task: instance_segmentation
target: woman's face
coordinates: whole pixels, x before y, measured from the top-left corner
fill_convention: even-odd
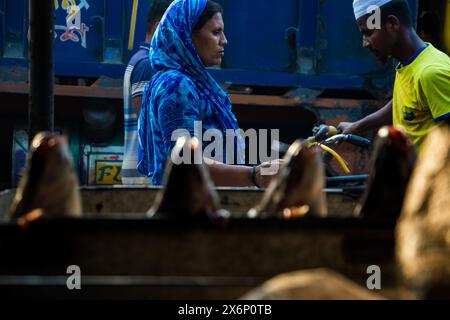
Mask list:
[[[217,65],[221,64],[224,53],[224,49],[227,44],[227,40],[224,33],[224,24],[223,19],[221,13],[216,13],[203,27],[200,31],[194,32],[192,37],[198,54],[202,61],[205,66],[208,67]]]

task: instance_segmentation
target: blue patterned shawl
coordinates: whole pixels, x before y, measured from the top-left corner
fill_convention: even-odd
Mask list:
[[[141,173],[151,177],[154,185],[161,185],[166,161],[175,142],[171,140],[172,132],[177,129],[185,129],[193,136],[198,135],[194,129],[194,121],[202,121],[204,131],[213,128],[224,132],[228,129],[239,129],[236,118],[231,110],[231,103],[227,94],[219,86],[206,69],[197,53],[191,34],[206,5],[207,0],[175,0],[166,12],[161,21],[152,41],[150,51],[150,60],[153,68],[157,72],[148,84],[143,97],[138,128],[139,136],[138,163],[138,169]],[[241,157],[235,160],[239,163],[243,163],[245,145],[244,140],[240,137],[234,140],[234,152]]]

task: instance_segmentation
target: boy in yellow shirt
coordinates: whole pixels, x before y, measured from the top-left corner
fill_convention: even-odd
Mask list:
[[[384,125],[392,124],[397,127],[403,127],[411,137],[414,143],[419,149],[426,136],[434,126],[450,122],[450,60],[449,56],[433,47],[431,44],[423,42],[414,30],[407,2],[402,0],[354,0],[354,10],[358,26],[363,36],[363,47],[368,49],[381,61],[386,63],[390,57],[395,57],[400,62],[396,69],[396,77],[393,94],[393,100],[380,110],[354,123],[342,122],[338,127],[345,133],[358,133],[362,131],[375,129]],[[379,28],[374,26],[378,7],[381,21]]]

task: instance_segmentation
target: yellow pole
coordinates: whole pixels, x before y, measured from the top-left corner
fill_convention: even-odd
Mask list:
[[[133,4],[132,15],[130,25],[130,30],[128,46],[128,50],[132,50],[134,46],[134,42],[136,23],[137,16],[138,4],[139,0],[133,0]]]
[[[447,0],[445,19],[444,28],[444,45],[448,54],[450,54],[450,0]]]
[[[65,9],[67,9],[69,6],[69,2],[70,4],[70,6],[76,6],[76,1],[74,0],[63,0],[62,4],[62,8]]]

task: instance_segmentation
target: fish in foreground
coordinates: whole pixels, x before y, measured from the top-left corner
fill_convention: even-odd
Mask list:
[[[324,165],[321,159],[320,152],[317,147],[308,148],[301,140],[297,140],[290,147],[284,158],[284,165],[280,168],[281,172],[270,184],[265,193],[260,203],[248,212],[248,216],[252,218],[259,217],[264,217],[277,216],[289,219],[309,215],[324,217],[327,213],[326,195],[324,191],[325,181]]]
[[[8,215],[9,219],[19,219],[20,223],[25,224],[28,222],[36,220],[42,217],[47,218],[78,217],[82,215],[82,207],[78,179],[75,173],[72,158],[69,151],[66,138],[46,132],[41,132],[36,135],[32,141],[24,173],[19,182],[17,190]]]
[[[396,230],[396,239],[397,247],[396,254],[401,276],[407,286],[414,291],[419,299],[450,299],[450,151],[450,127],[437,127],[428,136],[416,167],[411,178],[402,212]]]
[[[228,212],[219,208],[220,201],[217,193],[214,189],[214,185],[210,177],[209,172],[202,158],[202,152],[199,140],[195,138],[184,137],[180,137],[177,141],[167,162],[166,167],[164,188],[158,195],[153,206],[147,213],[149,217],[159,216],[183,218],[203,218],[207,217],[214,220],[216,218],[226,218],[230,215]]]
[[[384,300],[385,298],[380,295],[374,293],[341,275],[331,270],[325,269],[315,269],[311,270],[305,270],[283,274],[277,276],[269,280],[260,286],[252,290],[241,298],[243,300]]]
[[[382,217],[397,218],[400,214],[407,186],[416,161],[416,153],[413,145],[409,137],[401,131],[392,127],[383,127],[378,132],[375,142],[374,152],[371,158],[371,162],[368,182],[368,186],[363,195],[360,202],[355,209],[355,215],[367,217]]]

